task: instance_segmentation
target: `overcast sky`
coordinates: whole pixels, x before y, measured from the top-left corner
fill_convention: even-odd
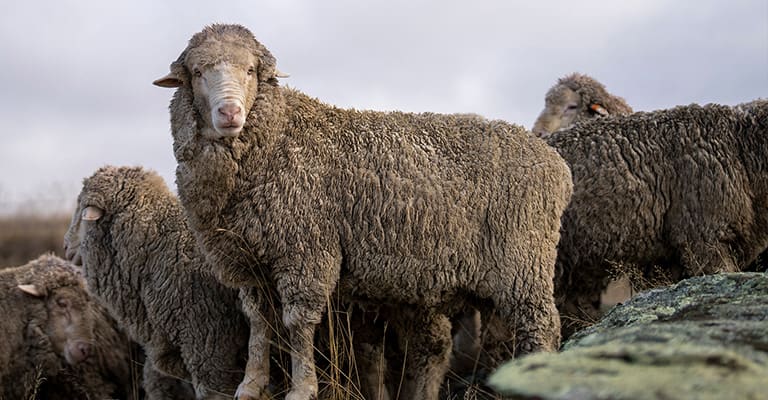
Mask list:
[[[245,24],[276,56],[279,69],[292,75],[281,82],[337,106],[389,110],[477,113],[531,127],[543,104],[543,96],[559,77],[576,71],[592,75],[638,110],[651,110],[696,102],[732,104],[768,96],[768,0],[742,0],[516,1],[387,0],[383,1],[290,0],[158,1],[51,0],[2,2],[0,12],[0,213],[12,212],[25,203],[38,210],[71,210],[82,179],[104,164],[141,165],[156,170],[174,187],[174,169],[168,112],[172,90],[155,87],[150,82],[164,74],[192,35],[205,25],[216,22]]]

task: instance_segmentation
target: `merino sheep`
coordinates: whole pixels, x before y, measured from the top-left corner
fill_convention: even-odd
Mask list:
[[[632,109],[623,98],[610,94],[602,83],[589,76],[577,73],[573,73],[558,80],[557,84],[550,88],[545,97],[545,107],[537,118],[532,130],[535,135],[543,138],[558,130],[565,129],[579,122],[591,119],[599,116],[616,115],[627,115],[633,113]]]
[[[759,100],[732,108],[713,104],[681,106],[672,109],[595,119],[552,134],[546,139],[572,167],[574,194],[563,216],[557,266],[556,296],[560,310],[564,316],[563,327],[569,330],[568,320],[590,319],[598,314],[597,303],[609,277],[612,263],[636,265],[643,269],[659,266],[665,267],[673,276],[684,277],[740,270],[753,261],[768,244],[768,168],[764,159],[768,153],[768,100]]]
[[[136,168],[103,167],[85,180],[65,241],[66,256],[77,263],[82,262],[89,290],[104,303],[132,338],[144,346],[147,356],[146,368],[155,368],[169,375],[190,380],[199,398],[225,398],[233,395],[242,377],[248,338],[248,325],[239,307],[237,291],[223,287],[211,276],[207,276],[193,238],[186,225],[177,199],[169,190],[159,175]]]
[[[153,332],[149,338],[135,337],[143,343],[151,343],[146,347],[150,354],[177,351],[185,366],[194,359],[186,353],[192,352],[194,345],[203,346],[201,340],[212,334],[212,329],[229,329],[229,342],[245,343],[249,338],[243,318],[232,303],[237,292],[220,286],[202,267],[204,261],[194,247],[195,243],[183,217],[179,202],[156,173],[137,167],[108,167],[100,169],[85,181],[71,225],[66,237],[67,256],[79,263],[84,262],[89,285],[114,310],[142,309],[141,315],[147,314],[146,320],[124,311],[116,311],[131,333],[150,328]],[[169,390],[179,391],[172,382],[166,382],[155,374],[151,359],[145,370],[145,385],[150,398],[169,398]],[[225,362],[233,362],[228,356],[218,355],[219,351],[237,354],[238,348],[225,348],[226,341],[208,339],[209,352],[214,352],[214,358],[201,367],[226,370]],[[128,306],[117,302],[133,296],[133,289],[116,283],[119,276],[132,276],[137,285],[143,285],[144,303],[151,302],[155,304],[141,304],[138,300]],[[368,398],[374,398],[385,383],[372,378],[363,381],[361,389]],[[144,265],[141,259],[126,260],[127,255],[143,248],[150,249],[155,256]],[[192,307],[204,297],[206,301],[219,301],[226,304],[202,313]],[[96,258],[110,253],[106,250],[119,250],[116,258],[124,261],[108,264],[100,258],[100,263],[95,263]],[[200,325],[202,316],[209,319],[207,327],[191,337],[185,337],[175,331],[192,331]],[[357,363],[365,373],[378,373],[373,361]],[[184,314],[169,322],[159,323],[158,319],[165,318],[169,309]],[[356,338],[355,344],[371,347],[377,343],[361,338]],[[359,351],[354,356],[375,357],[376,351]],[[190,287],[203,288],[185,296],[177,295]],[[242,373],[235,379],[227,375],[230,385],[241,382]],[[217,321],[226,318],[240,322],[239,326]],[[174,372],[174,375],[195,379],[195,374]],[[149,290],[150,282],[163,282],[158,288]],[[165,263],[160,253],[177,247],[182,250],[165,253]],[[157,342],[172,347],[160,349],[151,344]],[[215,291],[204,292],[208,286],[217,287]],[[359,324],[358,319],[353,317],[350,322]],[[102,223],[99,228],[87,225]],[[106,232],[119,233],[110,237]],[[85,217],[98,218],[90,222]],[[202,285],[202,280],[212,281]],[[272,327],[276,321],[268,321]],[[95,288],[94,279],[99,286]]]
[[[317,379],[312,357],[313,335],[329,297],[336,288],[350,297],[415,309],[413,326],[420,324],[431,334],[415,337],[408,352],[419,355],[408,370],[425,373],[414,381],[412,398],[436,398],[450,347],[450,326],[440,313],[451,314],[468,305],[500,313],[517,353],[557,349],[559,342],[559,318],[553,302],[553,272],[561,215],[572,192],[569,169],[555,151],[517,126],[472,116],[363,111],[332,107],[297,91],[279,86],[274,56],[245,28],[237,25],[213,25],[194,35],[167,75],[153,82],[158,86],[178,88],[170,105],[179,195],[193,230],[219,280],[233,287],[275,288],[279,296],[293,351],[292,387],[287,400],[309,399],[317,395]],[[265,386],[258,369],[247,369],[241,392],[258,398]],[[252,336],[265,332],[252,317]],[[250,307],[260,307],[257,297]]]
[[[62,358],[69,364],[78,364],[89,356],[93,339],[93,322],[89,298],[82,278],[72,265],[53,255],[43,255],[20,267],[10,268],[0,271],[0,314],[2,318],[0,327],[0,399],[28,399],[36,393],[41,382],[56,376],[63,371],[64,365]]]

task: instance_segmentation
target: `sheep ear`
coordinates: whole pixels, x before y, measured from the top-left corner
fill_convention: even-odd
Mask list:
[[[103,215],[103,210],[97,207],[93,206],[87,206],[82,212],[81,216],[82,220],[89,221],[94,221],[100,219]]]
[[[27,284],[23,285],[17,285],[17,288],[21,290],[23,292],[35,297],[42,297],[45,295],[44,291],[41,291],[36,285],[32,284]]]
[[[156,79],[153,84],[160,87],[173,88],[182,87],[183,82],[174,72],[170,72],[169,74],[161,78]]]
[[[290,74],[285,73],[279,70],[275,69],[275,73],[274,77],[277,78],[286,78],[290,77]]]
[[[610,114],[609,113],[605,108],[600,105],[595,103],[595,104],[590,105],[590,110],[602,116],[606,116]]]

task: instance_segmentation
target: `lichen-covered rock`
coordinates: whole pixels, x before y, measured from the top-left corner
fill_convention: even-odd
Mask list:
[[[732,273],[692,278],[666,288],[656,289],[640,294],[625,304],[615,307],[598,323],[574,335],[558,354],[536,354],[506,363],[489,378],[489,385],[506,396],[518,399],[656,399],[660,398],[681,399],[764,398],[768,381],[768,275],[761,273]]]

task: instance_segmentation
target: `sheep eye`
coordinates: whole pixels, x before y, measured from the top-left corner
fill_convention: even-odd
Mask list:
[[[67,299],[63,298],[59,298],[56,300],[56,304],[61,307],[64,308],[68,307],[69,306],[69,302]]]
[[[193,72],[194,76],[198,78],[202,77],[202,74],[200,70],[196,68],[195,68]]]
[[[247,72],[248,75],[250,76],[254,74],[255,73],[255,69],[254,67],[250,67]]]
[[[569,104],[568,106],[567,104],[566,110],[574,110],[578,108],[578,105],[574,104]]]

